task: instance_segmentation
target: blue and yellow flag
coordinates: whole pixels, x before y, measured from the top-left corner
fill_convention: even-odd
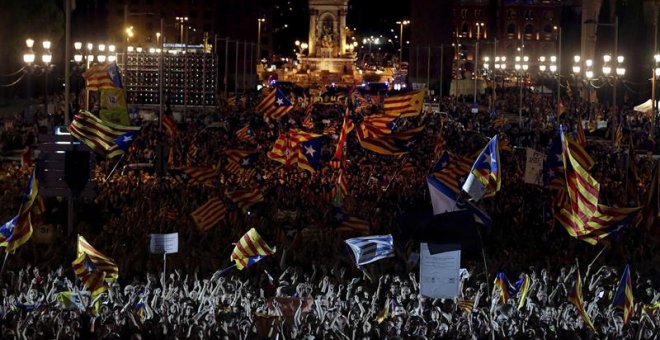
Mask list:
[[[32,235],[33,229],[31,223],[31,209],[38,195],[38,182],[36,176],[36,168],[30,177],[26,188],[22,196],[22,201],[18,214],[0,227],[0,247],[6,247],[7,252],[13,252],[28,241]]]
[[[501,175],[499,149],[498,137],[496,134],[489,142],[483,150],[473,165],[469,175],[462,188],[466,192],[468,193],[473,200],[477,201],[484,197],[490,197],[500,190],[501,182]]]
[[[628,324],[632,316],[634,309],[634,302],[632,290],[632,283],[629,265],[626,265],[612,302],[612,306],[614,307],[623,309],[624,317],[623,316],[624,324]]]

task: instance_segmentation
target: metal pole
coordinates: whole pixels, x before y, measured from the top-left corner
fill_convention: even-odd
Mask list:
[[[400,42],[399,57],[399,63],[400,65],[403,60],[402,60],[403,42],[403,36],[402,38],[403,30],[403,21],[404,20],[400,21],[400,33],[399,38]]]
[[[492,86],[492,92],[493,90],[492,97],[492,111],[495,111],[496,95],[496,87],[495,70],[494,66],[497,50],[497,40],[498,39],[494,38],[493,47],[493,54],[492,59],[493,57]]]
[[[561,113],[561,81],[560,83],[561,67],[562,41],[562,33],[561,28],[562,27],[558,26],[558,44],[557,67],[557,116],[558,118]]]
[[[245,92],[247,86],[246,79],[246,74],[247,68],[246,70],[247,64],[247,41],[244,41],[243,58],[243,92]]]
[[[430,76],[431,58],[431,45],[428,46],[427,61],[427,78],[426,80],[427,92],[430,87]]]
[[[162,291],[163,295],[163,297],[165,297],[167,284],[166,281],[166,258],[167,254],[166,251],[163,255],[163,282],[162,280],[163,287]]]
[[[415,82],[419,82],[419,46],[416,46],[416,59],[415,70],[416,68]]]
[[[238,93],[238,69],[239,61],[238,63],[239,57],[239,45],[240,43],[237,39],[236,41],[235,61],[235,66],[234,83],[235,87],[234,88],[234,92],[235,94]]]
[[[255,47],[253,43],[251,43],[250,46],[250,59],[249,66],[250,64],[249,73],[251,86],[255,85],[254,84],[254,74],[255,70],[254,55],[254,47]]]
[[[261,58],[260,52],[261,46],[261,30],[262,18],[258,18],[258,23],[257,42],[257,50],[256,54],[257,56],[257,60],[260,60]]]
[[[227,36],[225,39],[225,50],[224,71],[224,76],[223,81],[225,90],[224,93],[226,99],[228,95],[228,55],[229,43],[229,39]]]
[[[45,93],[44,112],[47,116],[48,112],[48,76],[49,68],[48,70],[49,65],[46,65],[45,74],[44,72],[45,80],[44,89]]]
[[[159,133],[162,134],[162,130],[163,126],[162,122],[163,114],[163,99],[164,95],[163,82],[163,49],[161,44],[158,48],[160,49],[158,69],[159,96]],[[160,31],[162,35],[164,31],[164,19],[162,16],[160,19]]]
[[[443,80],[444,66],[444,44],[441,44],[440,48],[441,52],[440,61],[440,91],[439,95],[440,99],[442,98],[443,94],[443,86],[444,78]]]
[[[618,16],[615,16],[614,29],[615,30],[614,37],[614,54],[615,58],[618,58]],[[618,116],[617,99],[617,82],[618,76],[616,73],[616,68],[615,70],[614,76],[613,95],[613,105],[616,111],[615,112]],[[618,63],[617,61],[617,65],[618,67]]]
[[[519,83],[519,127],[522,128],[522,116],[523,94],[523,78],[522,80],[523,73],[522,64],[519,71],[519,75],[518,79]],[[523,51],[524,45],[521,44],[520,55],[521,60],[520,58],[521,63],[525,63],[524,62],[523,57]]]
[[[473,97],[473,101],[474,107],[476,107],[477,101],[477,84],[478,72],[479,44],[480,26],[478,22],[477,25],[477,34],[475,46],[474,68],[474,82]]]
[[[129,38],[127,31],[126,31],[128,23],[128,3],[127,1],[124,5],[124,26],[122,29],[126,35],[126,38],[124,48],[123,62],[123,66],[125,74],[127,73],[127,62]],[[73,1],[71,0],[64,0],[67,1]]]
[[[183,58],[184,66],[184,73],[183,75],[184,79],[183,112],[183,116],[185,120],[185,118],[187,113],[188,93],[188,62],[187,39],[187,35],[188,31],[186,28],[186,39],[181,41],[183,42],[184,54]],[[181,33],[183,38],[183,22],[182,24]]]
[[[70,67],[71,51],[70,47],[71,31],[71,0],[64,0],[65,4],[65,21],[66,19],[65,28],[65,73],[64,77],[65,81],[65,100],[64,121],[66,126],[70,125],[69,124],[70,106],[70,75],[71,71]]]
[[[654,8],[654,61],[652,65],[652,112],[651,125],[649,133],[649,137],[653,140],[655,140],[655,128],[657,111],[656,94],[656,78],[659,74],[656,74],[657,61],[655,60],[655,56],[658,52],[657,48],[658,32],[658,4],[656,1]]]

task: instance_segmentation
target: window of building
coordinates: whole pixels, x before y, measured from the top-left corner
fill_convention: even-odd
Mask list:
[[[480,9],[476,9],[475,12],[475,17],[476,19],[480,19],[481,18],[481,14],[482,14]]]
[[[533,25],[529,24],[526,24],[524,28],[524,33],[527,35],[533,34],[534,32],[534,30]]]
[[[462,26],[461,31],[463,35],[467,35],[469,28],[469,26],[467,22],[463,22]]]
[[[544,18],[549,21],[552,21],[553,19],[553,12],[551,11],[545,11],[544,14]]]
[[[508,35],[515,35],[517,31],[517,27],[515,23],[511,23],[507,25],[507,29],[506,31]]]
[[[549,34],[553,32],[554,29],[552,25],[548,24],[547,23],[544,27],[544,32]]]
[[[507,19],[512,19],[516,18],[516,11],[512,9],[509,9],[507,12]]]
[[[467,17],[467,9],[461,9],[461,17],[462,19],[466,19]]]

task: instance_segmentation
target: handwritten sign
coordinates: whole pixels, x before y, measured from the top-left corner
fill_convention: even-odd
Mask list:
[[[170,233],[168,234],[150,234],[150,252],[154,254],[169,254],[178,252],[178,233]]]
[[[530,184],[542,185],[542,180],[543,162],[545,158],[544,154],[535,150],[531,148],[526,148],[526,162],[524,178],[524,182]]]

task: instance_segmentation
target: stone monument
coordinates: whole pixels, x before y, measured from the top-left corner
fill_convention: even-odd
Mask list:
[[[308,40],[308,49],[298,54],[300,65],[299,73],[306,73],[310,82],[327,83],[333,82],[338,83],[355,83],[355,55],[352,44],[347,44],[347,34],[346,17],[348,9],[348,0],[309,0],[310,26]]]

